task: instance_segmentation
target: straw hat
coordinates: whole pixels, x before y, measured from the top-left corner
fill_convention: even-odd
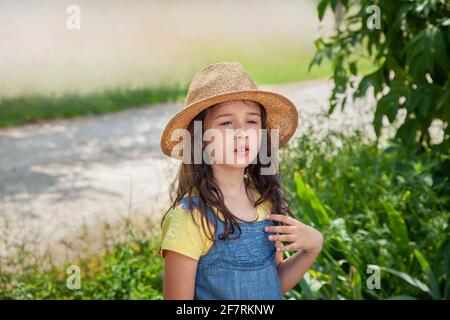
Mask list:
[[[288,142],[295,132],[298,125],[298,113],[294,104],[286,97],[273,92],[259,90],[254,82],[246,72],[243,67],[239,62],[220,62],[205,67],[196,73],[189,87],[187,95],[185,107],[178,112],[170,119],[165,128],[162,135],[160,145],[164,154],[175,159],[182,159],[182,150],[176,155],[171,154],[173,148],[180,142],[175,140],[171,140],[172,134],[176,129],[187,129],[191,121],[202,111],[216,104],[227,101],[234,100],[251,100],[259,103],[265,108],[267,115],[267,126],[272,129],[275,128],[279,130],[279,148]]]

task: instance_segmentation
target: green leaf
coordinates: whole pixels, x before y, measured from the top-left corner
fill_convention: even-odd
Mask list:
[[[314,298],[313,292],[311,290],[308,284],[304,278],[303,277],[300,281],[300,286],[302,290],[302,294],[304,294],[306,298],[306,299],[311,300],[315,299]]]
[[[328,215],[325,209],[316,195],[310,186],[304,182],[300,174],[301,173],[296,172],[294,177],[296,182],[297,188],[297,194],[300,200],[302,207],[309,218],[318,226],[326,226],[330,224],[330,220]]]
[[[381,137],[382,122],[383,116],[382,111],[381,113],[381,108],[377,108],[374,116],[373,123],[375,133],[377,137]]]
[[[396,136],[400,138],[406,146],[411,146],[415,144],[417,139],[418,122],[417,119],[412,119],[407,116],[404,123],[403,123],[397,131]],[[409,116],[409,111],[408,114]]]
[[[337,1],[339,0],[328,0],[330,1],[330,5],[333,11],[334,12],[335,12],[337,5]]]
[[[425,29],[423,30],[407,43],[405,47],[406,59],[406,65],[409,69],[410,74],[414,76],[417,79],[424,80],[426,72],[434,73],[435,67],[439,66],[445,69],[446,65],[446,57],[447,57],[445,40],[441,30],[435,26],[430,25]]]
[[[338,102],[338,99],[336,97],[336,91],[333,89],[330,99],[330,104],[329,108],[327,112],[328,115],[332,114]]]
[[[369,87],[374,87],[374,92],[375,94],[381,91],[381,87],[382,83],[381,77],[382,67],[372,73],[367,75],[362,78],[358,86],[358,89],[355,91],[354,96],[355,98],[364,96],[366,92]]]
[[[329,5],[329,0],[321,0],[317,6],[318,16],[320,21],[322,21],[324,16],[324,14],[328,5]]]
[[[377,109],[379,109],[379,116],[384,115],[386,115],[390,122],[390,124],[394,122],[400,106],[399,101],[399,97],[396,96],[391,93],[388,93],[388,94],[382,97],[379,101],[377,105]]]
[[[431,64],[432,60],[426,48],[427,39],[426,30],[424,30],[418,34],[406,44],[405,50],[406,56],[406,65],[409,69],[410,74],[411,74],[417,79],[424,78],[427,66]]]
[[[431,110],[431,100],[433,97],[430,85],[420,85],[417,89],[413,90],[408,94],[406,106],[409,111],[413,111],[418,113],[425,117],[427,117]]]
[[[350,63],[349,64],[349,69],[351,73],[351,74],[356,75],[357,75],[357,64],[356,62],[352,62]]]
[[[308,67],[308,72],[310,71],[313,65],[320,65],[323,57],[323,51],[317,51],[315,54]]]
[[[417,288],[426,293],[430,294],[430,289],[424,283],[417,279],[412,277],[409,275],[403,272],[393,269],[386,267],[379,266],[380,270],[387,272],[403,280],[409,284]]]
[[[442,32],[438,27],[435,26],[431,26],[433,27],[428,28],[428,35],[431,40],[431,46],[430,48],[433,56],[440,67],[445,68],[447,67],[446,63],[447,57],[446,45],[443,33]]]
[[[423,272],[425,273],[430,284],[431,291],[431,295],[432,295],[434,299],[440,299],[440,294],[439,285],[434,275],[428,262],[421,252],[415,248],[414,253],[421,266]]]
[[[352,271],[351,285],[353,297],[354,300],[361,300],[362,298],[362,294],[361,277],[359,273],[358,269],[354,268],[351,269]]]
[[[389,203],[383,201],[383,207],[384,207],[388,217],[388,222],[389,228],[394,239],[399,248],[401,248],[406,254],[409,250],[409,238],[406,225],[404,220],[399,212]]]
[[[440,110],[441,107],[445,105],[448,107],[444,109],[449,109],[450,103],[450,76],[446,81],[443,89],[443,93],[439,99],[437,104],[436,106],[436,110]],[[445,119],[443,120],[449,122],[449,119]]]

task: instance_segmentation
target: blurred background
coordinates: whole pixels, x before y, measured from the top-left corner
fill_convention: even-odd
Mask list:
[[[444,0],[399,1],[365,0],[257,0],[233,1],[179,0],[163,1],[75,0],[12,1],[0,0],[0,299],[162,299],[163,262],[158,252],[161,235],[160,222],[169,205],[170,186],[180,163],[163,155],[159,146],[162,128],[183,105],[190,79],[202,67],[218,61],[240,61],[260,88],[278,92],[292,100],[300,113],[299,128],[283,154],[280,163],[282,183],[296,218],[321,230],[326,240],[322,254],[308,273],[284,298],[289,299],[448,299],[450,295],[449,192],[450,53],[450,4]],[[380,22],[375,29],[369,27],[368,20]]]
[[[283,1],[282,5],[274,1],[244,1],[238,4],[227,1],[178,1],[139,1],[131,3],[123,1],[51,1],[2,1],[0,14],[1,24],[1,96],[7,96],[39,92],[44,93],[85,92],[114,87],[158,86],[189,82],[194,72],[204,65],[221,60],[239,60],[245,65],[259,83],[274,83],[298,81],[324,74],[324,72],[307,73],[307,68],[314,50],[313,42],[319,31],[319,22],[315,15],[315,1]],[[65,24],[70,15],[65,11],[72,3],[80,7],[81,29],[68,29]]]

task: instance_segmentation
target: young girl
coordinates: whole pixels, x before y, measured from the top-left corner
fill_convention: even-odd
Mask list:
[[[178,176],[171,188],[176,188],[175,198],[162,219],[162,240],[160,253],[164,260],[164,299],[281,299],[284,294],[297,284],[314,261],[322,248],[323,238],[321,233],[293,218],[288,202],[281,191],[278,174],[267,174],[267,170],[274,162],[262,161],[262,150],[271,158],[276,154],[271,147],[284,145],[292,137],[298,124],[298,115],[295,106],[285,97],[275,93],[259,90],[239,63],[225,62],[206,66],[195,75],[189,88],[185,107],[172,118],[165,127],[161,140],[161,148],[165,155],[182,160]],[[283,251],[300,250],[284,261]],[[264,130],[269,131],[264,139]]]

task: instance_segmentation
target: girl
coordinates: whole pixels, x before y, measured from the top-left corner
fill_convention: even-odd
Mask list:
[[[259,90],[239,63],[225,62],[211,65],[199,71],[194,77],[189,88],[185,107],[172,118],[165,127],[161,140],[161,148],[165,155],[182,160],[178,176],[171,188],[176,188],[175,198],[162,219],[162,239],[160,253],[164,260],[164,299],[282,299],[283,294],[296,285],[317,257],[322,247],[323,239],[321,233],[293,218],[288,202],[281,191],[277,174],[267,174],[266,170],[273,166],[273,161],[262,161],[263,149],[272,160],[275,153],[272,146],[282,146],[292,137],[298,124],[298,115],[295,106],[286,98],[276,93]],[[283,261],[283,251],[300,250],[295,254]]]

